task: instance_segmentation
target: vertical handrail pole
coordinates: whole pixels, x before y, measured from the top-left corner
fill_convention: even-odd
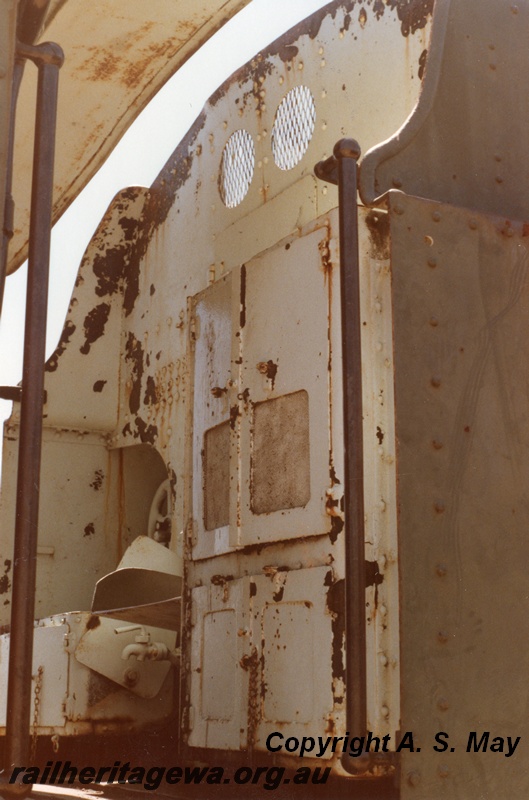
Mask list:
[[[13,767],[28,765],[29,751],[33,642],[41,449],[47,304],[52,210],[53,177],[59,70],[64,58],[61,48],[52,42],[35,46],[18,44],[17,55],[34,60],[39,70],[37,98],[29,248],[25,330],[17,485],[13,581],[6,733],[6,764],[8,777]],[[27,792],[28,786],[3,784],[2,793],[8,796]]]
[[[346,728],[350,736],[365,736],[367,725],[366,622],[365,606],[366,598],[364,508],[364,476],[361,331],[357,188],[357,162],[360,156],[360,147],[354,139],[342,139],[334,146],[334,156],[315,166],[316,177],[338,184],[339,204],[340,277],[343,389],[345,551],[345,586]],[[358,774],[366,772],[369,766],[369,755],[353,758],[346,752],[342,759],[343,766],[349,773]]]
[[[357,192],[357,163],[361,149],[354,139],[342,139],[335,145],[334,154],[337,161],[339,209],[342,351],[344,448],[344,480],[345,540],[346,668],[347,680],[346,703],[347,728],[353,736],[363,736],[366,732],[367,718],[365,591],[366,587],[365,568],[363,427],[360,293]],[[360,766],[355,758],[356,767]]]

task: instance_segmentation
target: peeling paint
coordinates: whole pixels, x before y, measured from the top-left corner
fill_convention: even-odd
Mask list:
[[[174,502],[176,495],[176,490],[177,478],[176,473],[174,469],[168,466],[168,473],[169,481],[171,486],[171,490],[173,501]]]
[[[329,532],[329,537],[332,544],[335,544],[339,534],[343,531],[344,527],[344,521],[338,516],[331,516],[331,528]]]
[[[375,561],[370,561],[366,560],[365,564],[366,572],[366,587],[373,586],[378,586],[383,582],[384,578],[383,574],[380,573],[378,563]]]
[[[123,291],[123,306],[127,317],[133,311],[139,292],[140,263],[146,252],[150,241],[156,231],[164,222],[175,201],[177,191],[183,186],[190,176],[193,158],[192,147],[205,122],[205,113],[202,112],[167,162],[149,191],[138,187],[130,187],[122,193],[122,206],[112,210],[125,211],[129,201],[136,200],[142,193],[145,197],[142,210],[138,217],[128,217],[124,214],[119,219],[119,224],[123,231],[123,242],[118,246],[104,248],[105,233],[103,227],[101,235],[102,251],[93,257],[93,272],[97,279],[96,294],[100,297],[108,297]]]
[[[158,429],[156,425],[148,425],[144,420],[139,417],[136,417],[135,422],[138,433],[134,433],[135,438],[139,437],[142,443],[154,445],[155,442],[158,436]]]
[[[418,76],[421,81],[423,78],[426,66],[428,53],[427,49],[424,49],[421,54],[419,58],[419,65]]]
[[[110,304],[106,303],[101,303],[92,309],[85,317],[84,324],[85,342],[80,348],[80,352],[85,355],[89,353],[92,344],[104,335],[105,326],[108,320],[111,308]]]
[[[11,560],[7,559],[4,562],[5,569],[4,574],[0,578],[0,594],[6,594],[10,590],[11,586],[11,582],[9,579],[9,573],[11,569],[12,564]]]
[[[76,330],[76,326],[72,321],[67,319],[60,337],[59,342],[55,350],[46,363],[45,368],[46,372],[53,372],[57,370],[59,358],[64,352],[68,343],[70,342],[70,338]]]
[[[148,376],[147,378],[145,395],[144,396],[144,404],[149,405],[155,405],[158,401],[156,386],[153,376]]]
[[[341,579],[330,586],[327,593],[327,605],[332,617],[332,657],[331,661],[332,665],[332,675],[334,680],[338,679],[345,680],[345,667],[343,653],[343,647],[345,635],[345,617],[344,613],[345,601],[345,581]]]
[[[85,526],[83,536],[85,537],[93,535],[95,532],[95,527],[93,522],[92,522]]]
[[[369,238],[371,247],[370,252],[370,256],[375,259],[382,260],[387,260],[390,256],[390,223],[388,214],[377,209],[373,209],[366,215],[365,220],[369,233]]]
[[[240,410],[238,406],[239,405],[233,405],[230,409],[230,417],[229,421],[231,429],[235,430],[236,421],[237,419],[240,415]]]
[[[101,623],[100,617],[98,615],[94,615],[92,614],[87,621],[86,626],[86,630],[91,630],[97,628]]]
[[[93,385],[93,391],[96,393],[100,393],[104,390],[103,389],[107,382],[106,380],[97,380]]]
[[[434,0],[387,0],[388,7],[392,9],[396,9],[398,18],[401,22],[401,29],[402,35],[406,37],[418,30],[424,28],[433,12]]]
[[[95,471],[95,475],[94,480],[90,483],[90,487],[94,489],[95,491],[99,491],[103,483],[104,475],[103,470],[99,469]]]
[[[141,400],[141,383],[143,372],[143,351],[141,342],[137,340],[133,333],[129,331],[125,351],[125,359],[131,363],[131,370],[132,386],[129,398],[129,407],[132,414],[137,414],[140,408]]]

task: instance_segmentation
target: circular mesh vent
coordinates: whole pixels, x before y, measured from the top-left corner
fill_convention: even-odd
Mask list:
[[[219,187],[222,200],[227,207],[232,208],[238,206],[247,194],[253,176],[255,160],[255,149],[252,137],[245,129],[239,129],[233,133],[227,141],[223,151],[220,170]]]
[[[316,114],[314,100],[310,90],[305,86],[297,86],[284,97],[277,110],[272,132],[272,150],[275,162],[280,169],[285,170],[292,169],[301,159],[305,153],[311,140],[314,131]]]

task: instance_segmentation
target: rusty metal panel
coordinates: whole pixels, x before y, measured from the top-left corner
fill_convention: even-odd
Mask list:
[[[326,492],[330,485],[329,396],[329,309],[328,278],[323,253],[327,245],[328,229],[323,227],[282,247],[273,248],[246,265],[244,295],[241,299],[244,315],[241,331],[240,423],[241,449],[240,455],[241,483],[240,517],[241,521],[241,543],[246,544],[326,533],[332,524],[325,510]]]
[[[75,658],[75,651],[84,635],[93,630],[98,618],[89,613],[72,613],[50,617],[39,621],[34,633],[33,678],[31,719],[39,735],[53,737],[52,744],[59,745],[62,736],[107,734],[122,729],[125,720],[127,731],[134,731],[148,724],[164,722],[172,712],[173,681],[170,675],[164,682],[155,700],[134,694],[130,686],[126,689],[83,665]],[[7,659],[9,648],[9,634],[2,634],[0,638],[0,734],[5,735]],[[127,640],[119,642],[119,647],[112,657],[104,648],[100,655],[107,665],[112,661],[117,671],[136,670],[138,663],[128,665],[120,656],[120,651]],[[143,675],[152,667],[160,665],[141,665]],[[38,708],[34,709],[37,694],[39,698]],[[121,638],[110,631],[114,640]],[[113,643],[109,635],[108,645]]]
[[[47,393],[47,403],[45,410],[47,424],[63,428],[88,429],[111,432],[117,424],[119,398],[122,314],[130,314],[142,285],[139,278],[139,266],[128,251],[129,244],[136,239],[140,225],[138,219],[144,204],[147,190],[139,188],[129,188],[118,193],[110,204],[87,248],[80,266],[62,334],[55,350],[46,363],[45,385]],[[127,352],[127,363],[134,363],[136,351],[130,343]],[[136,401],[138,392],[132,380],[126,388]],[[83,403],[73,402],[73,386],[77,397],[87,398]]]
[[[394,410],[394,391],[395,369],[393,349],[393,319],[390,256],[390,230],[388,214],[384,210],[359,208],[359,245],[362,330],[362,365],[364,440],[364,495],[366,574],[366,645],[368,662],[367,677],[367,704],[368,730],[394,734],[400,727],[399,554],[397,536],[396,450]],[[332,380],[342,379],[337,369]],[[336,443],[335,452],[341,456],[340,446]],[[337,472],[341,475],[341,465],[338,459]],[[339,497],[338,487],[334,487],[334,496]]]
[[[528,653],[518,645],[529,637],[527,575],[529,514],[525,498],[529,472],[529,438],[526,383],[521,365],[528,362],[529,262],[525,224],[500,217],[489,216],[392,192],[390,196],[391,250],[394,314],[401,610],[402,730],[413,731],[417,753],[402,752],[401,798],[434,798],[524,797],[529,789],[526,761],[520,754],[505,759],[507,737],[527,739]],[[468,752],[470,732],[489,732],[487,752]],[[443,730],[449,735],[447,751],[434,752],[435,734]],[[490,745],[497,736],[504,749],[494,752]]]
[[[33,676],[31,719],[35,717],[35,696],[39,697],[38,717],[39,723],[55,727],[63,727],[65,720],[64,703],[68,688],[68,655],[64,647],[64,642],[68,629],[66,625],[58,625],[48,628],[36,627],[34,637]],[[9,648],[9,635],[1,635],[0,640],[0,728],[5,736],[6,714],[6,706]],[[38,679],[40,684],[39,691],[35,691]],[[40,669],[41,677],[37,678]]]
[[[529,127],[529,111],[514,76],[525,72],[529,31],[529,5],[526,1],[515,4],[493,0],[480,0],[478,14],[475,0],[437,0],[431,41],[426,59],[423,89],[416,107],[406,123],[389,139],[366,154],[361,167],[360,191],[365,202],[370,203],[391,188],[399,188],[407,193],[501,215],[524,218],[527,212],[527,186],[529,163],[523,135],[505,135],[505,119],[515,120],[518,131]]]
[[[254,588],[251,602],[252,616],[252,633],[257,653],[255,698],[248,697],[249,714],[254,702],[253,717],[255,747],[264,751],[268,734],[279,730],[297,737],[314,735],[315,731],[333,730],[334,699],[332,689],[333,620],[327,599],[332,574],[328,567],[318,567],[313,569],[269,571],[268,576],[258,575],[253,578]]]
[[[96,172],[135,118],[164,83],[211,35],[245,5],[247,0],[185,0],[176,3],[172,0],[153,0],[147,12],[143,0],[102,0],[88,4],[80,0],[54,0],[50,5],[40,39],[59,43],[67,55],[62,73],[58,117],[59,145],[56,160],[54,221],[63,212]],[[28,230],[32,156],[32,136],[34,116],[34,73],[24,77],[19,101],[15,168],[16,182],[16,229],[11,252],[11,269],[19,265],[25,256]]]
[[[94,672],[103,676],[132,693],[144,698],[151,699],[157,696],[172,667],[168,660],[153,661],[143,657],[137,640],[149,637],[149,643],[161,643],[171,650],[175,647],[176,633],[167,629],[148,626],[144,627],[140,624],[124,625],[118,620],[110,618],[94,616],[92,620],[80,638],[75,651],[75,659]]]
[[[329,153],[335,141],[337,119],[344,132],[353,125],[365,147],[390,134],[410,110],[421,86],[418,77],[420,53],[427,47],[429,11],[412,12],[420,17],[412,31],[403,22],[404,2],[377,13],[369,6],[336,2],[256,58],[216,94],[150,190],[128,189],[115,198],[84,258],[60,346],[47,366],[47,417],[51,435],[98,440],[98,452],[116,466],[107,513],[117,557],[107,570],[94,570],[93,583],[119,559],[118,552],[132,534],[144,533],[153,494],[163,480],[170,480],[172,506],[172,552],[185,531],[186,584],[191,600],[184,608],[184,715],[188,715],[191,745],[237,749],[254,740],[259,710],[257,653],[264,652],[271,688],[265,711],[269,725],[283,715],[302,731],[321,721],[343,736],[343,521],[341,512],[342,424],[336,202],[334,187],[316,186],[311,173],[314,162]],[[368,589],[368,652],[373,706],[368,710],[373,731],[393,733],[399,721],[390,278],[376,223],[361,228],[366,332],[365,437],[370,452],[376,442],[366,499],[370,585]],[[305,506],[254,514],[251,494],[254,407],[307,392],[308,396],[310,497]],[[205,530],[203,437],[229,419],[230,524]],[[316,116],[307,150],[291,170],[274,159],[274,119],[288,91],[309,88]],[[297,623],[304,627],[299,652],[307,653],[318,638],[321,621],[325,648],[317,655],[301,720],[292,719],[292,697],[299,691],[290,666],[270,640],[276,603],[283,627],[292,631]],[[254,139],[254,174],[242,203],[226,206],[219,191],[225,145],[242,128]],[[70,494],[62,499],[61,537],[92,503],[103,465],[86,481],[83,474],[73,500]],[[118,690],[96,704],[98,720],[126,707]],[[67,470],[66,448],[57,451],[53,471],[57,486]],[[60,589],[63,574],[74,581],[71,558],[62,560],[53,584]],[[264,604],[256,608],[251,631],[248,610],[251,606],[251,580]],[[223,628],[222,663],[232,665],[221,677],[214,667]],[[299,502],[307,498],[305,464]],[[47,525],[56,522],[55,508],[46,510]],[[83,451],[74,453],[76,463],[87,462]],[[106,679],[92,679],[102,694]],[[225,523],[225,508],[213,521]]]
[[[120,549],[123,545],[119,537],[119,461],[109,453],[105,436],[94,432],[63,430],[45,428],[43,434],[39,538],[37,552],[37,585],[36,616],[40,617],[66,610],[89,609],[95,580],[115,567],[121,554]],[[6,426],[7,436],[12,439],[5,465],[1,508],[2,524],[1,558],[3,563],[11,565],[13,528],[10,524],[12,512],[7,499],[16,477],[16,471],[8,470],[9,466],[17,463],[18,426],[13,416]],[[10,571],[6,570],[5,590],[1,607],[1,620],[4,625],[9,622],[11,594]],[[77,565],[72,570],[72,561]]]
[[[235,581],[219,577],[208,586],[195,587],[192,592],[192,625],[190,663],[191,686],[190,705],[188,711],[189,745],[195,746],[238,750],[245,747],[247,742],[247,728],[246,699],[248,688],[248,678],[243,665],[251,655],[251,649],[246,632],[248,628],[248,612],[250,600],[250,587],[248,577]]]
[[[332,614],[327,605],[330,569],[324,567],[308,570],[270,570],[268,575],[257,575],[236,580],[217,580],[193,590],[190,731],[188,742],[191,746],[241,749],[250,746],[265,750],[265,740],[269,733],[278,729],[290,731],[292,735],[310,735],[311,730],[325,730],[333,710],[332,677]]]
[[[192,439],[193,471],[192,499],[196,533],[194,557],[203,557],[229,548],[229,531],[234,522],[230,510],[230,497],[237,494],[234,478],[235,468],[231,454],[230,427],[233,423],[230,406],[233,394],[232,363],[235,359],[233,352],[236,346],[233,328],[234,304],[232,275],[228,275],[195,298],[191,312],[191,343],[193,362],[193,435]]]

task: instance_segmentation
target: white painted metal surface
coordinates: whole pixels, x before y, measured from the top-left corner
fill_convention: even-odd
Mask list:
[[[287,735],[323,725],[344,735],[343,593],[344,557],[341,499],[343,460],[336,189],[313,178],[313,163],[329,154],[340,135],[354,134],[365,148],[390,135],[404,120],[418,98],[420,58],[427,44],[429,14],[411,35],[394,9],[351,16],[348,3],[337,3],[269,48],[217,92],[150,190],[130,188],[115,198],[84,257],[61,343],[46,369],[48,435],[60,444],[45,465],[41,542],[55,548],[47,580],[45,614],[61,610],[54,606],[73,590],[72,546],[83,534],[85,513],[98,511],[108,527],[112,548],[96,526],[84,545],[95,561],[91,583],[116,567],[131,538],[148,533],[149,511],[161,483],[169,479],[172,493],[171,554],[176,554],[183,535],[185,602],[182,618],[182,739],[186,745],[238,750],[252,744],[262,749],[267,730],[278,723]],[[373,221],[362,212],[360,225],[364,328],[367,551],[372,581],[368,591],[369,723],[377,734],[394,733],[399,724],[398,611],[395,528],[395,460],[392,387],[391,316],[387,254],[377,247]],[[254,145],[253,175],[244,164],[240,204],[224,204],[219,188],[225,145],[237,130],[246,130]],[[278,107],[296,86],[315,103],[314,130],[299,121],[294,103],[283,106],[292,116],[291,159],[276,165],[271,139]],[[64,490],[60,531],[49,510],[59,486]],[[301,698],[289,655],[307,674],[307,693]],[[95,440],[90,476],[77,446]],[[78,594],[78,608],[88,609],[89,579]],[[69,491],[66,479],[71,459],[79,472]],[[3,495],[2,518],[9,516],[12,487]],[[307,665],[315,640],[325,643]],[[138,717],[151,720],[151,712],[138,705]],[[8,434],[16,441],[16,410]],[[13,460],[14,441],[6,442],[6,454]]]
[[[81,0],[52,0],[39,40],[58,42],[67,55],[60,79],[60,98],[57,123],[58,135],[55,177],[55,219],[64,211],[99,168],[133,120],[170,76],[221,26],[246,4],[246,0],[152,0],[147,13],[143,0],[99,0],[87,4]],[[10,253],[12,270],[24,259],[28,232],[32,158],[32,136],[35,112],[34,99],[35,69],[27,69],[17,110],[17,137],[15,167],[16,230]]]
[[[89,612],[59,615],[40,620],[35,629],[33,664],[33,684],[31,718],[33,726],[36,718],[39,735],[60,737],[104,733],[120,730],[137,730],[150,721],[161,723],[171,712],[172,676],[161,682],[155,670],[151,671],[153,685],[148,674],[149,668],[163,666],[163,664],[128,664],[120,658],[121,647],[133,638],[133,634],[115,635],[112,628],[98,655],[104,671],[111,662],[123,671],[127,669],[143,673],[138,680],[139,690],[136,694],[130,686],[126,691],[117,682],[113,683],[102,676],[101,670],[94,671],[81,664],[75,654],[83,637],[91,628],[93,617]],[[0,638],[0,684],[1,694],[0,717],[0,732],[5,735],[6,664],[9,652],[9,634],[3,634]],[[109,648],[112,635],[118,641],[119,649]],[[155,700],[147,689],[148,685],[157,686]],[[35,719],[35,696],[40,699]],[[106,624],[113,626],[109,619]]]

